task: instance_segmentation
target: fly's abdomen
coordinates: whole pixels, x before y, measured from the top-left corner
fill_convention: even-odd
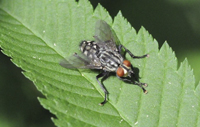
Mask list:
[[[95,59],[96,58],[96,54],[98,54],[99,50],[99,46],[93,41],[82,41],[80,45],[80,49],[82,53],[86,56],[91,59]]]

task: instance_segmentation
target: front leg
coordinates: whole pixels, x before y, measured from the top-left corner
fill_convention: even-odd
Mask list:
[[[126,79],[126,78],[122,78],[117,75],[116,75],[121,80],[125,82],[131,83],[137,85],[142,88],[143,92],[146,94],[148,91],[144,87],[147,87],[147,84],[146,83],[136,82],[129,79]],[[143,86],[145,86],[143,87]]]
[[[119,45],[118,49],[119,47],[119,51],[120,55],[123,47],[127,53],[133,58],[142,58],[149,57],[149,54],[148,54],[141,56],[136,56],[131,53],[127,48],[122,45]]]

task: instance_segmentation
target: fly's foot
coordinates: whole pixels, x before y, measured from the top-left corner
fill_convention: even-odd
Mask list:
[[[99,103],[100,106],[104,106],[105,102],[106,103],[105,99],[103,102]]]
[[[146,87],[149,85],[146,83],[142,83],[143,86]]]
[[[147,58],[151,56],[148,54],[145,55]]]

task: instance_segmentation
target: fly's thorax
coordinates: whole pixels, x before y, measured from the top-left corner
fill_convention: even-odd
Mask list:
[[[82,41],[80,45],[80,49],[82,53],[86,56],[91,59],[95,59],[96,57],[96,55],[99,51],[99,46],[93,41]]]
[[[131,64],[130,61],[126,60],[124,60],[122,64],[117,68],[116,73],[119,77],[125,77],[130,76],[131,72],[132,74],[133,72],[131,68]]]
[[[115,72],[119,66],[120,64],[121,62],[122,64],[123,58],[118,52],[117,52],[109,50],[108,51],[106,50],[100,50],[97,56],[99,58],[99,62],[100,60],[102,67],[103,65],[104,70],[112,72]]]

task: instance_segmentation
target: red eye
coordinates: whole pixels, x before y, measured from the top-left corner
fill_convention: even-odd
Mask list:
[[[123,63],[125,65],[128,67],[131,67],[131,65],[130,61],[126,60],[124,60]]]
[[[120,66],[117,70],[117,72],[116,72],[119,77],[123,77],[124,75],[124,71]]]

